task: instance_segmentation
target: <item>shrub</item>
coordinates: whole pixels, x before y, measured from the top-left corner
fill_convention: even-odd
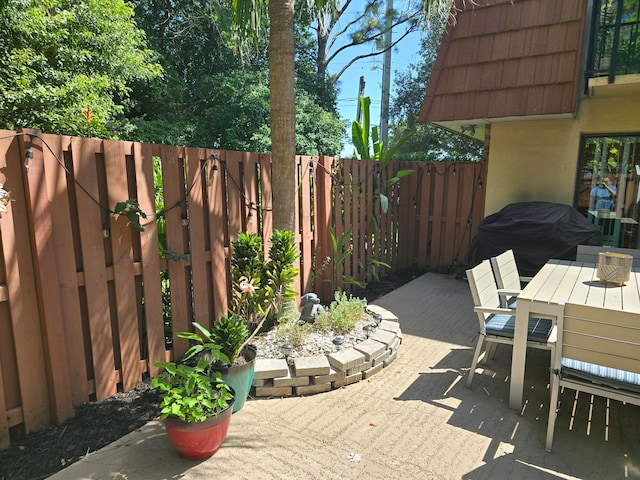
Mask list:
[[[327,310],[321,312],[316,316],[315,323],[318,329],[324,331],[332,331],[338,334],[344,334],[350,331],[365,314],[365,305],[363,300],[352,296],[347,296],[346,292],[335,292],[335,299]]]
[[[288,321],[290,322],[283,323],[279,325],[276,331],[276,338],[283,343],[289,343],[295,346],[298,346],[304,343],[305,338],[309,333],[313,332],[315,328],[313,324],[300,324],[296,321]]]

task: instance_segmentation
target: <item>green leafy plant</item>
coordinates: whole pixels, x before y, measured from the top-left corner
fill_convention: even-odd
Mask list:
[[[222,351],[222,345],[217,344],[213,339],[210,332],[203,326],[197,322],[191,322],[195,329],[199,331],[201,335],[194,332],[180,332],[176,335],[180,338],[189,340],[193,343],[183,356],[181,360],[187,361],[199,355],[198,360],[205,359],[210,366],[216,361],[228,364],[232,363],[232,359]]]
[[[278,321],[282,318],[287,319],[290,315],[288,313],[293,311],[297,318],[297,305],[295,305],[295,300],[297,293],[293,286],[299,270],[294,266],[299,257],[299,251],[296,246],[293,232],[277,229],[273,231],[270,242],[269,256],[270,260],[266,265],[265,272],[265,276],[268,282],[270,291],[273,295],[274,308],[273,312]]]
[[[262,240],[257,234],[240,232],[237,238],[232,241],[232,254],[230,262],[232,269],[232,280],[235,292],[230,304],[229,311],[244,319],[252,334],[258,331],[272,314],[274,321],[283,310],[283,306],[293,301],[298,293],[292,288],[298,273],[295,263],[300,256],[295,244],[293,232],[275,229],[271,235],[268,262],[264,259]]]
[[[229,365],[233,364],[236,360],[244,341],[246,340],[249,334],[248,330],[243,320],[235,314],[224,315],[212,325],[211,330],[208,330],[203,326],[197,322],[191,322],[195,329],[199,331],[201,335],[191,332],[179,332],[177,337],[189,340],[193,343],[183,356],[183,360],[187,361],[196,356],[201,355],[203,359],[211,363],[217,362]]]
[[[230,301],[229,311],[233,312],[245,321],[249,330],[253,332],[264,317],[265,310],[273,297],[273,292],[266,283],[266,269],[261,237],[254,233],[239,232],[237,238],[231,241],[232,253],[230,261],[232,281],[234,293]]]
[[[322,311],[316,317],[315,324],[319,330],[326,331],[333,331],[338,334],[344,334],[350,331],[365,314],[365,306],[363,300],[352,296],[348,296],[345,292],[336,292],[333,301],[327,310]]]
[[[361,268],[367,268],[370,270],[375,281],[379,281],[379,270],[381,267],[392,268],[388,263],[378,260],[374,258],[368,258],[367,262],[367,267],[361,262],[357,262]]]
[[[314,331],[315,327],[313,324],[307,323],[300,324],[296,321],[289,321],[279,325],[275,334],[277,339],[282,343],[289,343],[295,346],[298,346],[302,344],[308,334]]]
[[[355,278],[344,274],[345,270],[345,261],[352,253],[351,241],[352,235],[352,229],[345,231],[338,237],[334,227],[330,225],[329,231],[332,249],[332,257],[327,257],[326,261],[321,268],[324,269],[333,259],[333,269],[331,278],[323,281],[331,283],[336,291],[340,291],[340,282],[345,285],[354,285],[361,288],[366,288],[366,283]]]
[[[381,185],[381,171],[385,170],[396,151],[414,134],[415,128],[409,132],[392,145],[386,145],[384,141],[380,140],[377,126],[370,127],[370,97],[360,97],[362,117],[362,123],[355,121],[352,124],[352,141],[356,150],[355,154],[358,159],[372,159],[378,161],[381,168],[377,169],[377,173],[373,178],[373,184],[374,196],[379,199],[382,211],[385,215],[388,210],[388,198],[385,192],[387,188],[400,181],[400,178],[412,174],[414,170],[400,170],[392,177],[387,179],[383,189]],[[374,215],[373,218],[377,228],[377,219]],[[373,146],[373,157],[371,154],[370,146]]]
[[[205,360],[201,360],[193,367],[182,363],[178,364],[173,362],[159,362],[154,365],[165,370],[159,375],[153,378],[150,388],[159,388],[161,398],[160,411],[163,419],[172,416],[187,422],[194,422],[203,421],[211,417],[216,417],[225,409],[229,407],[229,403],[233,398],[233,393],[223,381],[217,372],[208,372],[209,363]]]
[[[140,209],[138,202],[134,199],[129,199],[122,202],[117,203],[114,209],[114,214],[118,215],[122,215],[126,216],[130,224],[139,232],[143,232],[144,229],[140,222],[140,219],[146,219],[147,215]]]

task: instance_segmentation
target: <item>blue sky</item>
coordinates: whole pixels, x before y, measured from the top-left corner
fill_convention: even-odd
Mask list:
[[[370,112],[372,125],[379,125],[382,85],[383,55],[379,55],[360,60],[352,65],[339,79],[338,110],[341,117],[348,120],[348,136],[350,140],[351,122],[356,119],[358,90],[360,77],[364,75],[365,85],[365,96],[369,96],[371,100]],[[399,42],[393,50],[391,57],[391,89],[393,97],[393,88],[396,71],[406,71],[410,65],[418,62],[420,58],[418,50],[420,44],[421,32],[417,31],[410,34]],[[370,53],[376,49],[374,45],[364,45],[348,49],[335,58],[329,65],[330,73],[336,73],[356,55]],[[348,140],[341,155],[350,157],[353,152],[353,148]],[[396,9],[401,8],[403,2],[397,0],[393,3]],[[394,39],[399,36],[400,28],[397,34],[394,29]],[[361,8],[361,2],[355,2],[357,8]]]

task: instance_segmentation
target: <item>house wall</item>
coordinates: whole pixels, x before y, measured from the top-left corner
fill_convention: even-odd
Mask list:
[[[492,123],[486,191],[485,216],[495,213],[510,203],[528,201],[546,201],[574,205],[580,138],[582,134],[640,133],[640,95],[613,97],[597,92],[595,96],[581,100],[577,117],[572,119],[502,122]]]

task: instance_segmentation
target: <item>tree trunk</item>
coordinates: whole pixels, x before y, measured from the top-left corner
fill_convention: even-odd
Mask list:
[[[273,221],[273,228],[295,232],[295,196],[297,187],[295,161],[296,146],[295,131],[296,124],[295,107],[294,74],[295,69],[294,58],[295,53],[293,20],[294,16],[294,0],[270,0],[269,5],[270,28],[269,47],[269,69],[272,147]]]

